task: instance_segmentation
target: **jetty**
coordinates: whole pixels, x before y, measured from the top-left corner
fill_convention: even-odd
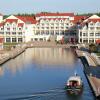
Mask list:
[[[90,85],[91,89],[92,89],[94,94],[96,98],[100,98],[100,66],[98,66],[98,63],[94,56],[87,52],[86,51],[76,50],[76,52],[77,56],[81,59],[84,66],[84,72]]]
[[[27,47],[25,46],[22,46],[14,48],[9,51],[1,51],[0,54],[0,65],[4,64],[6,62],[11,59],[13,59],[25,51]]]

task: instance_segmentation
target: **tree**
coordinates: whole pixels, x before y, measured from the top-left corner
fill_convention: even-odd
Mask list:
[[[89,47],[90,52],[96,52],[97,50],[97,48],[95,44],[90,44]]]

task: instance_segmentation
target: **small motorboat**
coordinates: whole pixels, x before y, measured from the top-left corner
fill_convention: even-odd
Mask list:
[[[73,94],[78,94],[82,92],[83,87],[83,83],[81,77],[76,74],[73,76],[69,77],[69,78],[66,84],[65,89],[66,89],[68,93]]]

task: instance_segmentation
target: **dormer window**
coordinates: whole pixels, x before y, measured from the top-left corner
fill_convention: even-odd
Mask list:
[[[21,30],[21,28],[18,29]]]
[[[64,20],[60,20],[61,24],[63,21]]]
[[[10,28],[7,28],[7,30],[10,30]]]
[[[92,26],[95,24],[92,22],[89,24]]]
[[[0,29],[3,30],[3,28]]]
[[[13,30],[16,30],[16,28],[13,28]]]
[[[69,25],[69,23],[66,23],[66,25]]]
[[[6,25],[9,26],[9,24]]]

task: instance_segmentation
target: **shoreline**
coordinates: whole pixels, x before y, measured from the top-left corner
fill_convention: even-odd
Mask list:
[[[86,77],[91,89],[92,89],[94,96],[98,99],[100,99],[100,76],[98,76],[96,72],[97,72],[99,67],[96,61],[97,60],[93,58],[92,55],[91,55],[88,53],[83,51],[77,50],[76,51],[77,56],[81,59],[81,60],[83,64],[84,68],[84,73]],[[95,70],[95,72],[92,71]]]

